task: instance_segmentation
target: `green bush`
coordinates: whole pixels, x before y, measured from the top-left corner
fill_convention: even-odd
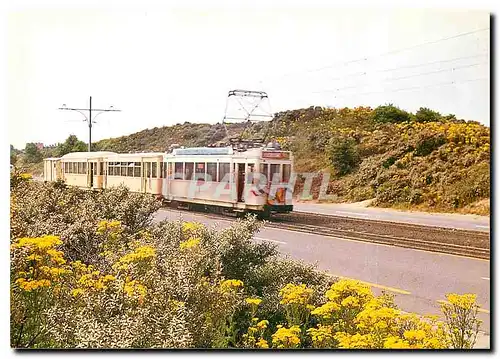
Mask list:
[[[360,161],[360,157],[358,152],[357,145],[356,141],[352,138],[337,138],[339,137],[330,139],[327,150],[327,155],[333,168],[337,174],[337,175],[342,176],[348,174],[356,168]]]

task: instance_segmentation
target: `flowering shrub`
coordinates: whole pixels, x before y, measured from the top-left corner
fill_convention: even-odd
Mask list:
[[[160,222],[149,225],[142,208],[134,212],[128,204],[114,203],[117,207],[126,208],[127,215],[99,219],[90,215],[82,204],[90,205],[85,194],[68,188],[69,193],[46,185],[24,182],[13,190],[15,210],[11,212],[11,220],[19,226],[13,233],[40,233],[42,229],[59,235],[11,236],[11,346],[16,347],[45,348],[288,348],[472,348],[479,326],[475,296],[449,295],[447,304],[443,306],[446,322],[401,313],[387,295],[375,297],[368,286],[352,280],[337,281],[317,272],[311,267],[278,256],[275,246],[265,243],[254,243],[251,239],[258,227],[254,218],[240,220],[230,228],[219,230],[188,222]],[[73,212],[84,213],[91,221],[75,226]],[[50,213],[36,206],[45,201],[37,196],[44,196],[47,203],[54,207]],[[110,197],[110,193],[93,194],[98,202]],[[34,214],[31,220],[21,224],[20,218],[26,219],[28,209]],[[34,197],[34,209],[22,202]],[[134,204],[147,198],[124,198]],[[66,229],[58,221],[62,215],[65,220]],[[73,243],[80,243],[81,249],[74,250]],[[62,193],[61,198],[50,198],[57,193]],[[129,229],[136,226],[142,228],[136,232]]]

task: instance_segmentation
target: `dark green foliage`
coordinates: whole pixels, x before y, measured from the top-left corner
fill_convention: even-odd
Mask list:
[[[24,154],[26,162],[31,163],[36,163],[42,161],[42,153],[34,143],[27,143],[24,152]]]
[[[74,135],[70,135],[66,140],[64,143],[59,144],[56,148],[55,153],[56,151],[56,156],[60,157],[72,152],[84,152],[88,150],[88,148],[87,144],[82,141],[78,140],[78,138]]]
[[[377,123],[400,123],[410,121],[411,118],[409,113],[396,107],[391,104],[387,104],[389,105],[379,106],[373,110],[373,120]]]
[[[429,109],[427,108],[422,107],[415,113],[414,120],[417,122],[434,122],[439,121],[442,117],[440,113]]]
[[[327,152],[332,165],[334,169],[339,176],[345,175],[353,171],[360,162],[360,158],[357,147],[356,141],[352,138],[333,138],[329,140]]]

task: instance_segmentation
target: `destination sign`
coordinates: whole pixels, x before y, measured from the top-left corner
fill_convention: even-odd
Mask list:
[[[290,158],[290,154],[289,152],[285,152],[263,151],[262,154],[262,158],[279,159],[288,159]]]
[[[199,147],[195,148],[192,148],[174,149],[173,152],[174,155],[228,155],[233,154],[233,152],[232,148],[228,147]]]

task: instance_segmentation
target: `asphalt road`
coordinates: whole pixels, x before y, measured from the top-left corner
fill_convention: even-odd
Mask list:
[[[451,228],[481,231],[489,232],[490,224],[490,220],[489,216],[438,213],[402,211],[392,209],[369,207],[364,207],[358,204],[340,204],[312,203],[298,202],[294,204],[294,211],[299,212],[306,212],[357,218],[398,222],[417,224],[421,225]]]
[[[255,240],[275,243],[282,254],[311,263],[316,263],[318,268],[333,275],[361,280],[371,285],[375,293],[385,290],[395,295],[395,301],[402,310],[422,314],[440,314],[438,300],[445,300],[446,293],[475,293],[482,308],[479,317],[483,320],[482,331],[489,335],[490,329],[490,265],[489,261],[403,248],[322,236],[272,228],[264,228],[254,236]],[[156,216],[157,220],[167,219],[172,220],[196,221],[221,228],[231,225],[231,219],[213,219],[197,213],[169,210],[160,210]]]

